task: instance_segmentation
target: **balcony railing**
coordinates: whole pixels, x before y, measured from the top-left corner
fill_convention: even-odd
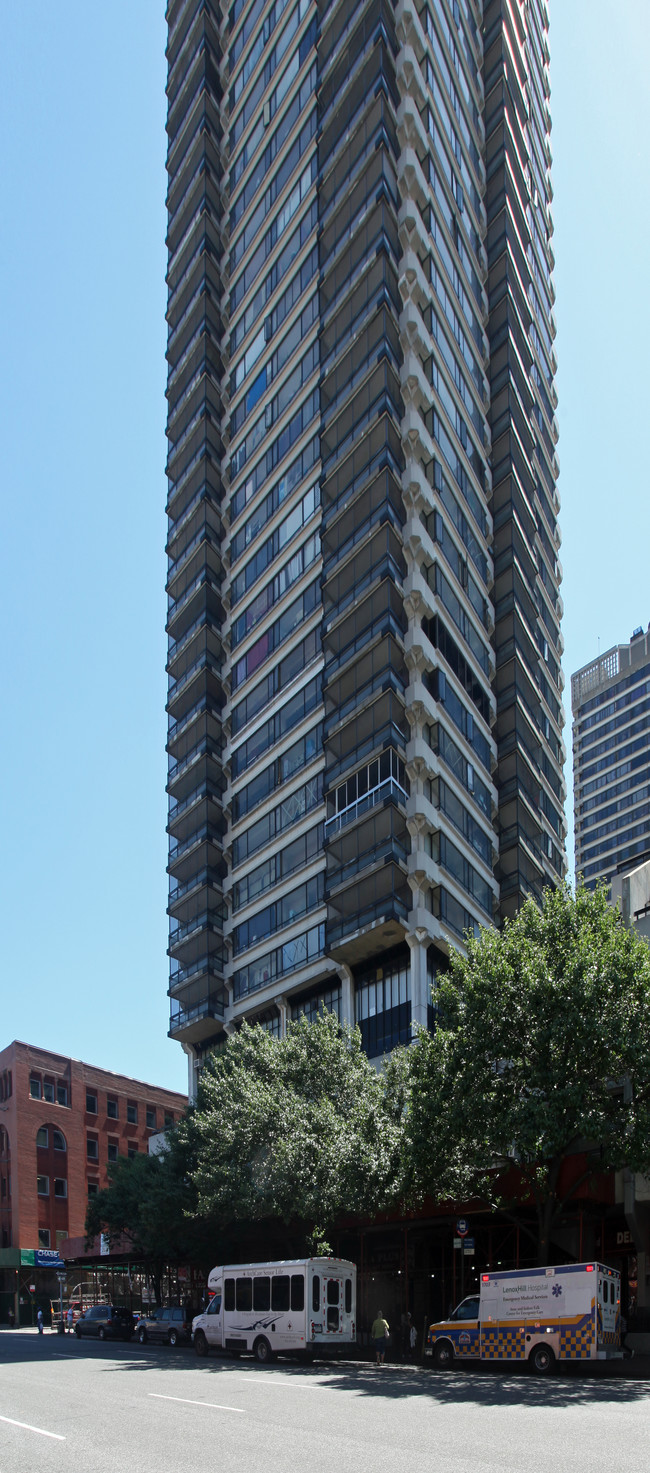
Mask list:
[[[330,838],[348,824],[355,822],[357,818],[368,811],[376,805],[388,799],[393,799],[406,805],[408,795],[395,778],[390,777],[370,790],[364,795],[331,817],[327,819],[325,824],[326,838]]]

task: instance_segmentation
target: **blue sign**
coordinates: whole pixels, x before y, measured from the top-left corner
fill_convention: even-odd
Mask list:
[[[60,1257],[58,1250],[40,1250],[34,1250],[34,1265],[45,1268],[66,1269],[66,1264]]]
[[[463,1243],[463,1247],[465,1252],[474,1252],[475,1248],[475,1239],[472,1237],[466,1236]]]

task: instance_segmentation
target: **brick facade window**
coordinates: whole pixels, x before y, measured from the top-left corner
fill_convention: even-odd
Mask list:
[[[67,1148],[66,1138],[62,1132],[54,1128],[53,1133],[53,1147],[55,1151],[66,1152]]]
[[[99,1154],[97,1137],[88,1135],[87,1138],[87,1160],[97,1161]]]
[[[107,1101],[107,1116],[112,1119],[118,1119],[118,1103],[117,1099],[109,1097]]]
[[[60,1178],[54,1178],[54,1194],[55,1198],[67,1198],[67,1180]]]
[[[138,1118],[138,1114],[137,1103],[128,1100],[127,1105],[127,1122],[133,1124],[137,1124]]]
[[[49,1229],[39,1229],[38,1231],[39,1247],[44,1248],[50,1248],[50,1233]]]
[[[137,1142],[129,1142],[128,1145],[127,1154],[129,1159],[133,1159],[138,1153],[138,1146]]]
[[[42,1099],[42,1086],[40,1077],[33,1075],[30,1078],[29,1092],[32,1098],[38,1099]]]
[[[55,1082],[51,1079],[45,1079],[43,1083],[43,1097],[46,1102],[51,1103],[55,1103]]]
[[[96,1181],[89,1181],[87,1186],[87,1190],[88,1198],[97,1194],[99,1190],[99,1183]]]
[[[37,1175],[37,1194],[40,1196],[49,1196],[49,1177],[42,1175]]]
[[[86,1113],[97,1114],[98,1110],[98,1105],[97,1094],[93,1091],[86,1089]]]
[[[67,1082],[63,1081],[57,1081],[57,1105],[68,1108],[69,1104],[68,1087]]]
[[[119,1152],[118,1141],[109,1139],[107,1150],[107,1158],[109,1162],[113,1162],[117,1161]]]
[[[45,1125],[39,1128],[36,1137],[36,1144],[38,1148],[47,1149],[49,1144],[49,1134],[48,1129]]]
[[[166,1129],[172,1126],[174,1122],[174,1114],[168,1111],[164,1111],[164,1125]]]
[[[147,1106],[146,1109],[146,1124],[147,1128],[156,1130],[157,1125],[157,1112],[155,1107]]]

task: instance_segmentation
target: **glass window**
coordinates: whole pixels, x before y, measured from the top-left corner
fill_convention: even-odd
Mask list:
[[[138,1143],[132,1141],[128,1143],[127,1152],[128,1159],[133,1159],[138,1153]]]
[[[338,1331],[339,1325],[339,1311],[337,1307],[328,1304],[327,1313],[327,1331]]]
[[[50,1231],[47,1229],[39,1229],[38,1232],[39,1247],[44,1248],[50,1248]]]
[[[36,1142],[38,1148],[44,1149],[48,1149],[49,1139],[48,1128],[44,1126],[37,1131]]]
[[[303,1311],[305,1302],[305,1285],[304,1274],[291,1275],[291,1311]]]
[[[88,1198],[97,1194],[99,1190],[99,1183],[96,1181],[89,1181],[88,1184],[87,1190]]]
[[[37,1178],[37,1192],[39,1196],[49,1196],[49,1177],[40,1174]]]
[[[327,1283],[327,1301],[328,1305],[338,1305],[340,1293],[340,1285],[338,1280],[333,1279],[329,1279]]]
[[[107,1150],[107,1159],[111,1162],[117,1161],[119,1152],[118,1149],[118,1142],[113,1140],[109,1140]]]
[[[53,1081],[45,1080],[43,1086],[43,1096],[44,1100],[50,1103],[54,1103],[55,1099],[55,1087]]]
[[[224,1287],[224,1308],[227,1313],[235,1310],[235,1279],[226,1279]]]
[[[254,1310],[264,1312],[270,1310],[270,1289],[271,1281],[269,1277],[260,1277],[253,1280],[253,1306]]]
[[[67,1179],[55,1178],[54,1181],[54,1196],[57,1198],[67,1198]]]
[[[116,1099],[109,1098],[107,1102],[107,1116],[112,1119],[118,1119],[118,1103]]]
[[[127,1123],[137,1124],[138,1116],[137,1104],[134,1102],[127,1102]]]
[[[57,1100],[58,1106],[68,1107],[68,1084],[64,1081],[58,1081],[56,1089]]]
[[[345,1279],[345,1310],[346,1314],[350,1314],[352,1310],[352,1282],[350,1278]]]
[[[166,1129],[172,1126],[174,1122],[174,1115],[170,1112],[165,1110],[164,1119],[164,1125]]]
[[[236,1281],[236,1308],[238,1312],[246,1312],[252,1310],[252,1279],[238,1277]]]
[[[318,1312],[320,1305],[320,1275],[314,1275],[312,1283],[312,1309],[314,1312]]]
[[[208,1305],[207,1313],[215,1315],[220,1313],[221,1307],[221,1293],[216,1293]],[[232,1283],[234,1281],[228,1281]]]
[[[272,1279],[272,1309],[276,1311],[288,1311],[290,1308],[290,1280],[289,1275],[281,1275]]]
[[[65,1137],[61,1131],[54,1129],[53,1132],[53,1146],[55,1151],[65,1152],[67,1148],[66,1140]]]
[[[40,1077],[35,1076],[31,1076],[29,1090],[31,1098],[40,1099],[42,1096],[42,1090]]]
[[[98,1160],[98,1143],[97,1138],[88,1136],[87,1139],[87,1159]]]
[[[479,1309],[479,1298],[468,1298],[459,1305],[453,1317],[458,1320],[474,1320],[478,1319]]]
[[[88,1090],[86,1092],[86,1113],[97,1114],[98,1105],[96,1092]]]
[[[157,1124],[155,1107],[146,1106],[146,1126],[150,1129],[155,1129]]]

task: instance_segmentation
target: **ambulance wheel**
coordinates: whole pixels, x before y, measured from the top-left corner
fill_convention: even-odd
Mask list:
[[[260,1364],[268,1364],[272,1358],[272,1352],[271,1347],[267,1339],[263,1337],[259,1337],[254,1344],[253,1351],[255,1358]]]
[[[543,1344],[537,1344],[531,1352],[529,1358],[530,1367],[533,1373],[539,1375],[546,1375],[551,1373],[555,1365],[555,1356],[551,1347]]]
[[[453,1362],[453,1349],[450,1341],[441,1341],[435,1345],[433,1353],[434,1364],[438,1370],[448,1370],[452,1368]]]
[[[197,1330],[194,1336],[194,1343],[195,1351],[197,1356],[203,1358],[208,1355],[208,1344],[204,1332],[200,1330]]]

